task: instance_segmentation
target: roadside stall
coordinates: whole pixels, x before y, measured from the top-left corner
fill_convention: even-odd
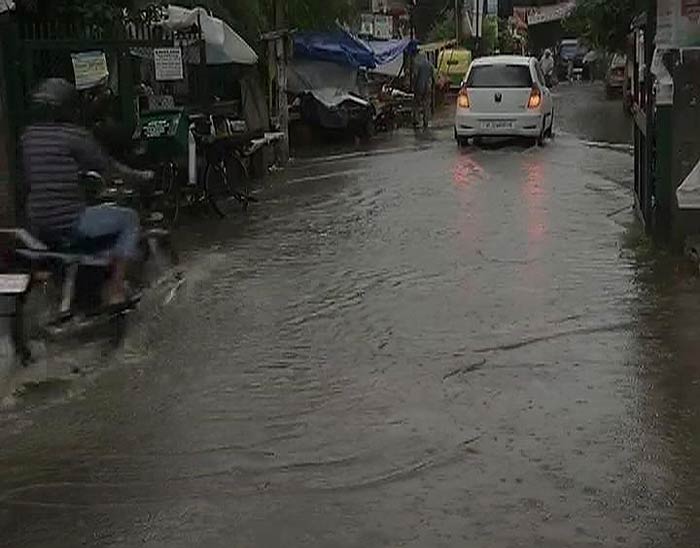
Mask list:
[[[288,92],[293,96],[292,109],[292,118],[320,131],[346,132],[364,138],[371,136],[376,129],[390,129],[393,125],[393,109],[398,94],[402,93],[404,101],[408,96],[401,89],[401,77],[405,70],[405,59],[417,49],[417,43],[409,39],[365,42],[343,30],[332,32],[307,32],[294,34],[294,57],[289,67]]]
[[[411,59],[418,49],[418,43],[410,38],[400,40],[373,41],[367,42],[375,54],[377,65],[369,74],[371,83],[369,93],[373,100],[377,111],[376,122],[376,129],[390,131],[399,127],[411,125],[414,95],[411,91],[410,78]]]
[[[287,92],[292,96],[290,122],[300,122],[318,131],[346,132],[366,139],[374,133],[375,108],[366,93],[366,71],[376,66],[375,54],[368,45],[343,29],[332,32],[298,32],[293,35],[294,55],[288,67]]]
[[[229,25],[200,8],[190,9],[170,5],[163,19],[153,25],[176,34],[172,48],[141,48],[132,50],[141,81],[137,106],[142,138],[145,143],[143,157],[159,166],[161,192],[166,202],[164,209],[170,222],[176,221],[181,204],[195,203],[205,199],[211,202],[217,212],[224,213],[219,200],[211,194],[216,191],[232,195],[246,206],[250,200],[246,181],[252,173],[260,176],[265,169],[264,162],[256,161],[263,153],[263,149],[282,138],[282,133],[269,131],[269,120],[264,95],[256,72],[257,54]]]

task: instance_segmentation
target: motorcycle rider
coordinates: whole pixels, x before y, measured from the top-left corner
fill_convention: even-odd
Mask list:
[[[550,88],[553,82],[553,78],[555,63],[554,58],[550,49],[545,49],[544,53],[540,61],[540,67],[545,77],[545,84]]]
[[[23,133],[21,143],[24,180],[28,188],[27,212],[31,229],[51,244],[67,243],[77,245],[87,240],[110,240],[105,248],[112,260],[111,276],[106,288],[105,302],[109,305],[119,305],[126,301],[125,278],[128,263],[137,257],[140,231],[139,215],[132,209],[110,205],[87,206],[80,185],[81,172],[93,171],[139,182],[151,180],[154,172],[133,170],[108,156],[88,130],[78,125],[79,111],[79,96],[75,86],[63,79],[51,78],[41,83],[32,94],[31,99],[34,120]]]

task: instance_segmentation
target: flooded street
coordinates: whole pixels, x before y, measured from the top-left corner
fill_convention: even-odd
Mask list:
[[[558,135],[543,148],[507,143],[457,149],[450,125],[439,125],[425,134],[403,130],[364,149],[347,147],[297,161],[267,181],[247,219],[202,222],[184,229],[186,282],[154,319],[136,325],[115,363],[61,401],[0,412],[0,545],[17,548],[78,546],[237,547],[660,547],[694,546],[700,534],[700,369],[698,365],[698,283],[672,259],[653,252],[641,236],[632,211],[632,165],[620,103],[605,101],[599,88],[558,89]]]

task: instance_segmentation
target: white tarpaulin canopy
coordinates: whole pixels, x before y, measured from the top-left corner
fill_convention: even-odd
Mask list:
[[[679,208],[684,209],[700,209],[700,161],[699,161],[683,182],[677,189],[676,194]]]
[[[203,8],[188,9],[178,6],[170,5],[167,10],[167,19],[161,24],[172,30],[182,30],[200,24],[206,45],[207,64],[211,65],[232,63],[248,65],[257,64],[258,57],[254,50],[227,24],[220,19],[212,16]]]
[[[6,11],[10,11],[14,9],[15,5],[13,0],[0,0],[0,14]]]

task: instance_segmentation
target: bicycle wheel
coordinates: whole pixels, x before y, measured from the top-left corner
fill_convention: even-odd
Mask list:
[[[245,167],[238,158],[233,157],[213,163],[209,163],[206,168],[204,177],[205,185],[205,192],[208,200],[214,210],[220,217],[224,217],[240,207],[245,211],[250,200],[248,193]]]
[[[160,175],[159,187],[157,191],[159,198],[156,207],[163,216],[163,224],[168,227],[175,225],[178,219],[180,210],[180,186],[177,177],[177,168],[173,162],[167,162],[162,167]]]

